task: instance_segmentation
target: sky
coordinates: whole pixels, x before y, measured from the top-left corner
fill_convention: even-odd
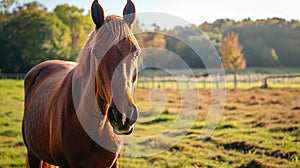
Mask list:
[[[251,18],[253,20],[277,17],[289,20],[293,19],[300,20],[300,0],[131,0],[135,3],[138,13],[151,12],[159,12],[174,15],[183,19],[184,19],[190,23],[198,25],[206,21],[211,22],[215,21],[216,19],[225,18],[233,19],[237,21],[247,18]],[[35,0],[38,2],[46,6],[48,10],[52,10],[59,4],[67,4],[76,6],[80,8],[83,8],[88,11],[93,0]],[[98,0],[104,9],[106,15],[113,14],[122,15],[123,8],[126,4],[126,0]],[[34,1],[32,0],[17,0],[21,4]]]

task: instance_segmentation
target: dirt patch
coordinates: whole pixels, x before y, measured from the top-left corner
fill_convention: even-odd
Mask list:
[[[273,100],[270,100],[263,104],[266,105],[285,105],[285,103],[281,100],[271,99]]]
[[[279,127],[271,128],[270,131],[273,132],[290,132],[294,131],[298,129],[298,126],[291,126],[289,127]]]
[[[251,151],[259,150],[263,150],[264,148],[259,147],[252,144],[248,144],[244,141],[240,141],[242,142],[234,142],[221,145],[225,148],[223,149],[230,150],[234,150],[242,152],[246,154],[250,152]]]
[[[250,118],[254,116],[254,114],[246,114],[245,116],[246,118]]]
[[[219,162],[225,162],[226,160],[226,158],[225,157],[220,155],[215,155],[217,156],[214,156],[209,159],[214,160],[215,160]]]
[[[217,141],[214,139],[210,137],[203,137],[205,138],[201,138],[198,140],[205,142],[210,142],[215,144]]]
[[[224,109],[226,110],[233,111],[231,110],[236,110],[238,108],[235,106],[225,106]]]
[[[300,158],[299,153],[295,152],[297,151],[287,152],[279,150],[276,150],[269,153],[267,152],[265,153],[267,156],[276,157],[274,158],[279,158],[283,159],[292,160],[296,157],[299,158],[299,156]]]
[[[254,125],[252,126],[254,127],[267,127],[268,125],[269,124],[261,121],[253,120],[255,121],[251,121],[246,124]]]
[[[162,140],[153,138],[150,138],[142,142],[138,143],[138,145],[145,146],[150,146],[154,148],[167,149],[169,148],[169,144]]]
[[[259,162],[255,160],[253,160],[250,162],[242,165],[238,168],[263,168],[268,167]]]
[[[256,124],[255,127],[266,127],[268,125],[266,123],[260,122]]]
[[[300,110],[300,106],[296,106],[291,109],[293,110]]]
[[[182,151],[184,148],[182,146],[178,146],[177,145],[170,147],[169,151],[171,152]]]
[[[170,121],[170,119],[166,118],[156,118],[156,119],[142,123],[140,124],[145,125],[158,124],[158,123]]]
[[[224,144],[221,145],[227,150],[235,150],[241,152],[245,154],[252,153],[258,155],[265,155],[271,157],[277,158],[286,159],[290,161],[296,158],[298,158],[300,157],[300,153],[298,153],[295,151],[288,152],[280,150],[267,151],[271,149],[269,149],[261,147],[259,147],[255,145],[246,143],[245,141],[240,141],[242,142],[235,142]]]
[[[253,100],[245,104],[248,106],[253,106],[261,104],[257,101]]]

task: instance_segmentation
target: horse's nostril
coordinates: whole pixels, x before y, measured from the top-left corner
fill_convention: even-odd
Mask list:
[[[114,107],[110,107],[108,111],[108,115],[107,113],[109,120],[110,120],[112,124],[117,124],[119,116],[118,118],[118,115],[120,115],[116,108]]]
[[[112,108],[112,113],[114,117],[114,118],[117,122],[118,115],[118,111],[114,108]]]
[[[133,106],[131,109],[131,114],[129,118],[127,118],[127,120],[130,124],[131,125],[132,125],[137,121],[138,117],[138,112],[137,108]]]

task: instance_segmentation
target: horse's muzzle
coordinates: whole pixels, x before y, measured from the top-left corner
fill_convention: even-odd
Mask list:
[[[129,135],[133,133],[134,127],[133,127],[135,122],[137,121],[138,115],[138,111],[136,107],[134,106],[130,106],[127,108],[128,112],[121,112],[113,105],[109,108],[108,112],[107,117],[108,115],[108,120],[109,120],[113,128],[115,133],[119,135]]]

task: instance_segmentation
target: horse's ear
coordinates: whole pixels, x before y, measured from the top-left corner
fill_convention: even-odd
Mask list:
[[[100,28],[102,25],[104,21],[104,13],[103,9],[99,3],[98,4],[98,0],[94,0],[94,1],[91,8],[91,14],[94,24],[96,25],[96,29]]]
[[[130,0],[127,0],[127,3],[123,11],[123,18],[126,23],[130,26],[131,26],[131,24],[135,21],[136,15],[136,11],[134,3]]]

